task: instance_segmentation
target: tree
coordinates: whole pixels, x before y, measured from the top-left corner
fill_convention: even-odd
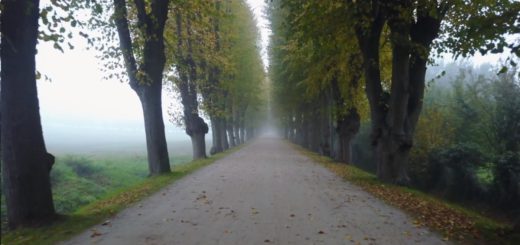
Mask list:
[[[519,30],[506,23],[518,23],[518,2],[504,0],[499,2],[479,1],[436,1],[422,0],[416,1],[406,0],[389,3],[384,1],[372,0],[374,1],[352,1],[351,6],[358,39],[363,55],[366,84],[366,91],[370,106],[372,125],[372,141],[377,154],[378,177],[384,181],[405,184],[409,181],[406,171],[409,153],[413,143],[413,137],[421,110],[424,93],[426,67],[432,49],[436,48],[438,52],[449,50],[455,53],[465,55],[476,49],[501,52],[501,48],[507,44],[504,40],[503,34]],[[390,88],[383,86],[380,74],[378,46],[380,42],[382,30],[385,25],[389,27],[390,32],[388,37],[392,45],[392,74]],[[476,38],[477,42],[469,42],[461,47],[453,44],[453,37],[442,40],[437,38],[442,35],[459,37],[464,41],[464,30],[475,28],[478,24],[478,32],[471,31],[469,38]],[[500,20],[496,26],[484,24],[494,19]],[[492,45],[498,39],[499,46]]]
[[[174,7],[175,21],[175,25],[168,23],[172,26],[168,29],[175,30],[175,34],[169,31],[168,39],[177,39],[176,49],[168,53],[173,53],[174,59],[173,65],[178,74],[178,78],[174,77],[174,83],[181,95],[181,102],[183,106],[183,116],[186,133],[190,136],[192,143],[193,155],[193,159],[206,158],[205,134],[208,133],[208,126],[199,115],[198,84],[199,76],[204,75],[198,70],[199,66],[197,57],[201,55],[200,51],[208,48],[204,46],[207,30],[203,29],[208,23],[205,21],[208,9],[208,5],[201,1],[187,1]]]
[[[149,1],[139,0],[135,0],[131,10],[136,10],[137,20],[137,30],[130,30],[129,25],[129,21],[128,8],[126,0],[113,0],[114,10],[113,18],[116,26],[119,39],[119,47],[123,57],[130,86],[136,93],[141,101],[144,117],[146,139],[149,169],[150,175],[155,175],[163,173],[170,172],[170,167],[165,134],[161,100],[163,72],[166,60],[164,44],[164,29],[166,20],[168,16],[168,8],[169,0],[155,0]],[[138,35],[142,40],[132,40],[133,35]]]
[[[55,216],[49,173],[54,162],[54,157],[46,151],[41,124],[36,84],[35,56],[38,34],[39,0],[2,0],[1,31],[2,35],[0,48],[1,66],[1,103],[0,107],[1,125],[2,178],[7,207],[8,224],[11,229],[21,226],[36,225],[48,222]]]
[[[364,89],[368,100],[372,130],[371,139],[377,160],[377,175],[382,181],[406,184],[408,180],[407,168],[409,153],[413,145],[413,137],[422,107],[424,93],[426,67],[433,49],[439,53],[447,51],[462,55],[473,54],[475,50],[497,52],[502,52],[504,47],[510,47],[515,53],[518,49],[518,44],[508,43],[502,34],[518,33],[518,14],[519,4],[513,1],[503,0],[495,2],[483,1],[445,0],[440,1],[422,0],[383,1],[379,0],[361,1],[308,1],[304,3],[289,0],[282,3],[274,1],[273,30],[283,37],[273,38],[273,56],[282,62],[273,62],[273,81],[285,81],[287,88],[281,87],[285,97],[292,95],[298,97],[307,90],[320,91],[338,75],[333,73],[338,70],[351,78],[345,82],[339,82],[340,89],[347,84],[353,87],[352,91],[356,91],[358,80],[364,80]],[[295,97],[297,107],[290,103],[283,103],[288,119],[281,120],[294,125],[295,130],[289,129],[288,133],[302,131],[302,139],[296,139],[307,145],[309,131],[307,127],[309,115],[297,108],[305,102]],[[334,96],[336,104],[348,110],[354,92]],[[344,72],[351,57],[358,62],[349,62],[355,65],[361,60],[363,75],[356,79],[356,72]],[[305,103],[315,105],[318,101],[310,96]],[[387,55],[391,58],[389,62],[383,62]],[[294,91],[299,85],[304,91]],[[326,62],[336,56],[340,57],[331,62]],[[353,37],[357,40],[357,45],[352,44]],[[317,96],[332,96],[326,93],[322,94]],[[467,45],[459,40],[468,40]],[[288,93],[291,87],[295,93]],[[325,58],[318,58],[324,53]]]
[[[354,37],[354,28],[345,28],[342,23],[349,20],[344,15],[346,5],[344,1],[308,1],[303,4],[299,1],[276,1],[271,4],[271,17],[273,34],[271,49],[271,74],[273,82],[281,84],[275,88],[279,94],[275,96],[280,107],[280,115],[288,133],[296,131],[296,141],[311,149],[333,157],[336,161],[351,163],[351,141],[358,131],[364,107],[362,103],[366,100],[360,90],[362,86],[361,59],[358,45]]]

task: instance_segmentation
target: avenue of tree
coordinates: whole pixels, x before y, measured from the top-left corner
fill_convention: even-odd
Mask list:
[[[382,1],[378,0],[362,1],[346,1],[342,0],[318,1],[275,0],[270,2],[269,14],[273,33],[270,50],[270,76],[273,83],[277,112],[286,137],[310,149],[343,162],[351,162],[351,142],[359,130],[362,118],[369,119],[371,126],[370,140],[374,151],[378,178],[389,183],[409,184],[408,159],[422,107],[425,88],[425,77],[427,64],[437,53],[448,52],[464,56],[478,53],[499,53],[509,47],[516,56],[520,56],[519,43],[507,41],[504,35],[519,34],[519,18],[520,3],[513,1],[418,0]]]
[[[410,186],[462,204],[471,203],[486,207],[508,217],[520,231],[520,125],[518,121],[520,114],[520,75],[516,67],[520,52],[520,2],[505,0],[494,1],[438,0],[405,0],[393,1],[371,0],[366,1],[342,0],[319,1],[275,0],[269,2],[268,14],[272,32],[269,50],[269,78],[272,83],[274,116],[286,139],[340,162],[351,163],[373,172],[383,182]],[[443,54],[466,57],[474,54],[501,53],[510,50],[512,54],[495,71],[487,70],[482,77],[474,78],[469,68],[451,81],[455,85],[427,93],[426,67]]]
[[[184,114],[171,116],[181,118],[187,134],[191,137],[194,159],[206,157],[205,135],[209,132],[205,116],[210,118],[213,136],[213,146],[211,153],[217,153],[242,143],[253,136],[265,111],[265,76],[257,44],[258,34],[252,12],[245,2],[225,0],[210,1],[198,0],[151,0],[51,1],[51,5],[40,8],[40,0],[2,0],[0,4],[1,16],[1,117],[2,186],[6,201],[9,228],[44,224],[56,218],[53,202],[49,175],[55,158],[46,151],[41,125],[36,87],[37,73],[35,65],[36,45],[38,41],[53,42],[55,48],[64,51],[65,44],[73,48],[69,41],[75,34],[82,35],[97,52],[106,68],[106,77],[114,77],[127,82],[137,95],[141,103],[143,111],[148,159],[149,175],[157,175],[171,171],[166,141],[161,96],[164,86],[171,86],[180,94]],[[76,12],[89,13],[87,18],[75,17]]]

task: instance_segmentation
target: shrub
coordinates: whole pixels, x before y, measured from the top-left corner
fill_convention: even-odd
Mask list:
[[[498,157],[495,165],[494,172],[495,179],[494,180],[494,194],[496,195],[498,202],[497,202],[500,206],[509,208],[513,208],[520,212],[520,153],[516,152],[506,152],[506,153]]]
[[[63,161],[66,165],[70,167],[77,175],[81,177],[90,178],[102,171],[100,167],[93,164],[92,165],[92,161],[86,158],[82,157],[68,157],[63,160]]]
[[[480,184],[476,175],[476,169],[484,163],[484,157],[477,146],[470,144],[455,144],[451,146],[432,151],[429,157],[429,171],[431,178],[429,181],[431,189],[442,193],[447,197],[452,199],[467,200],[481,198],[485,192],[485,188]]]

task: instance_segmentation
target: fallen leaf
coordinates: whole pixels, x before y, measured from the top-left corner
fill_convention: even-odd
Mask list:
[[[96,230],[92,230],[92,234],[90,236],[91,238],[95,237],[100,236],[103,234],[101,233]]]

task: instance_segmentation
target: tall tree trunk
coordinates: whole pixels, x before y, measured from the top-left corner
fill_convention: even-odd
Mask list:
[[[149,168],[150,175],[155,175],[169,172],[171,171],[169,162],[162,111],[162,104],[161,100],[162,88],[162,81],[154,81],[152,85],[145,87],[144,85],[139,91],[139,97],[142,105],[144,118],[145,130]]]
[[[208,125],[204,121],[204,120],[197,115],[196,115],[191,118],[190,126],[187,130],[187,132],[190,137],[192,142],[193,158],[194,160],[203,158],[207,158],[206,151],[205,134],[207,134],[209,129],[208,130]]]
[[[226,129],[228,137],[228,143],[230,148],[232,148],[236,146],[237,144],[235,140],[234,131],[234,127],[233,129],[234,124],[233,117],[233,111],[232,107],[233,107],[231,103],[228,103],[228,106],[227,111],[228,117],[226,125]]]
[[[183,112],[186,134],[190,136],[192,144],[193,160],[207,157],[206,153],[205,134],[208,133],[208,126],[200,116],[198,112],[197,89],[197,68],[193,57],[191,19],[190,17],[186,17],[186,32],[188,37],[186,38],[187,48],[187,54],[183,56],[183,38],[179,38],[177,44],[178,49],[176,55],[179,63],[177,66],[177,70],[179,74],[179,80],[177,80],[176,85],[181,95],[181,102],[183,106]],[[176,16],[177,36],[182,37],[182,15],[178,8],[175,11]],[[189,69],[189,77],[187,71]]]
[[[146,3],[141,0],[134,1],[137,14],[137,22],[140,32],[145,38],[144,44],[142,48],[142,62],[138,68],[134,52],[134,46],[132,42],[128,21],[127,7],[125,0],[113,0],[114,4],[114,12],[113,17],[117,30],[121,49],[130,85],[133,90],[137,93],[142,105],[145,124],[145,128],[150,175],[156,175],[171,172],[166,142],[161,100],[163,71],[166,60],[164,50],[164,38],[163,33],[168,11],[168,0],[151,0],[150,9],[146,9]],[[138,72],[146,75],[144,76],[138,76]]]
[[[330,155],[330,130],[329,128],[330,124],[330,120],[329,122],[331,112],[330,107],[328,101],[329,94],[327,90],[320,98],[320,108],[321,108],[319,117],[320,123],[320,130],[319,135],[320,137],[319,142],[320,140],[319,152],[321,155],[328,156]]]
[[[213,144],[211,150],[210,149],[210,154],[214,155],[223,151],[221,136],[221,132],[220,128],[221,126],[220,119],[219,119],[215,117],[211,117],[210,120],[211,120],[212,132],[212,140]]]
[[[232,128],[235,140],[235,144],[237,145],[242,144],[240,137],[240,120],[239,109],[235,107],[233,111],[233,128]]]
[[[240,140],[241,144],[245,143],[246,139],[245,124],[245,119],[242,117],[240,121],[240,125],[239,129],[240,133]]]
[[[3,190],[6,200],[8,224],[10,228],[43,224],[53,219],[55,212],[53,203],[49,173],[54,162],[54,157],[47,153],[43,137],[40,117],[35,74],[35,59],[38,30],[39,0],[18,0],[16,1],[2,1],[1,32],[1,45],[0,49],[1,65],[1,96],[0,100],[2,169]]]
[[[409,180],[406,171],[409,153],[413,143],[413,135],[421,110],[424,91],[424,76],[426,69],[426,60],[428,59],[431,43],[438,35],[440,23],[452,3],[442,2],[436,6],[422,1],[416,6],[410,1],[399,1],[397,6],[387,9],[385,17],[380,4],[372,4],[371,16],[371,22],[366,25],[357,27],[357,38],[363,54],[367,97],[369,101],[372,121],[372,143],[376,148],[377,174],[382,181],[403,184],[407,184]],[[385,18],[387,18],[391,33],[392,49],[392,84],[389,93],[383,91],[380,78],[379,59],[379,40]],[[417,16],[411,19],[414,11]]]
[[[408,111],[407,111],[410,94],[409,85],[410,43],[409,36],[410,28],[409,21],[405,20],[407,17],[399,17],[401,16],[390,19],[389,24],[391,30],[392,50],[392,71],[391,92],[388,104],[388,110],[384,116],[384,122],[380,123],[381,132],[376,140],[377,154],[377,172],[378,178],[384,181],[405,184],[409,183],[409,178],[407,174],[407,165],[409,153],[412,145],[412,134],[407,123]]]
[[[360,127],[360,117],[355,108],[349,110],[348,115],[342,117],[338,120],[336,129],[339,139],[338,153],[337,154],[335,160],[345,163],[352,163],[352,154],[351,150],[352,146],[352,141],[355,136],[358,132]]]
[[[360,127],[360,117],[355,107],[351,107],[346,113],[344,108],[345,101],[341,93],[337,78],[333,78],[331,82],[331,92],[334,102],[334,107],[336,111],[336,124],[335,133],[338,137],[337,142],[336,152],[334,155],[334,160],[345,163],[351,163],[352,158],[351,149],[352,141],[355,136],[358,132]],[[352,86],[356,87],[361,75],[361,74],[357,75],[354,75],[351,82]]]
[[[320,135],[321,129],[320,110],[322,109],[317,106],[314,110],[310,119],[309,130],[309,143],[310,149],[314,152],[319,152],[320,150],[320,142],[321,138]],[[316,103],[316,105],[321,105],[320,104],[320,103]]]
[[[221,142],[223,150],[225,150],[229,149],[229,144],[227,134],[227,123],[226,119],[222,118],[220,118],[220,122],[221,122],[219,130],[220,130],[221,134]]]

